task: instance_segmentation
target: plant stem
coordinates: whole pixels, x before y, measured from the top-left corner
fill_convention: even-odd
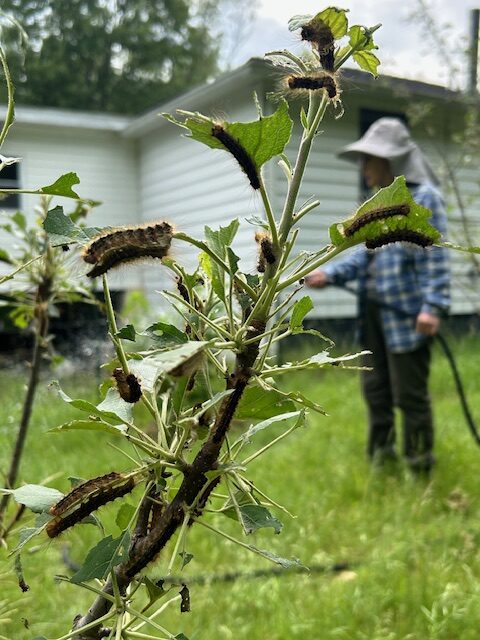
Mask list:
[[[21,418],[5,484],[7,489],[13,489],[15,485],[26,439],[38,384],[42,357],[44,352],[49,323],[48,314],[48,302],[50,298],[52,281],[49,275],[45,274],[37,288],[35,311],[36,315],[34,341],[29,379],[23,405]],[[0,539],[4,539],[7,533],[3,525],[6,510],[11,494],[4,494],[0,503]]]

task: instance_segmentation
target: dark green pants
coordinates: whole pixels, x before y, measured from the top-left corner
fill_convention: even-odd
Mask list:
[[[429,469],[433,462],[432,452],[434,439],[431,404],[428,388],[431,354],[431,340],[426,341],[421,347],[411,352],[398,354],[389,352],[385,343],[379,308],[374,303],[368,302],[365,308],[363,335],[364,347],[372,352],[372,356],[365,356],[364,364],[374,368],[370,371],[362,371],[362,388],[368,408],[369,428],[367,452],[369,456],[382,458],[394,454],[395,435],[394,414],[394,407],[398,407],[401,411],[403,419],[403,452],[408,463],[413,467]]]

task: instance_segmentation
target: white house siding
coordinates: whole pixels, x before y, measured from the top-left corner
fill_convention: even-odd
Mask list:
[[[261,197],[253,191],[246,176],[228,153],[207,147],[182,135],[183,130],[165,121],[161,123],[157,130],[142,137],[140,145],[140,183],[142,216],[144,220],[163,219],[173,222],[178,230],[183,231],[196,238],[203,240],[205,224],[214,229],[226,225],[234,218],[238,218],[240,227],[232,248],[242,261],[240,267],[248,272],[254,272],[256,250],[254,238],[254,228],[244,219],[262,211]],[[245,96],[237,101],[230,95],[230,104],[222,111],[230,121],[245,121],[255,119],[256,115],[253,100],[248,103]],[[173,248],[174,257],[183,265],[191,269],[195,265],[199,250],[183,242],[176,241]],[[148,268],[144,280],[149,291],[172,287],[172,278],[160,269]],[[206,114],[218,113],[218,108],[199,104],[196,108]]]
[[[63,174],[72,171],[78,174],[81,183],[73,188],[82,197],[102,201],[101,205],[93,209],[86,222],[92,226],[120,225],[140,221],[135,141],[123,138],[118,132],[56,126],[39,126],[17,123],[12,127],[4,153],[22,157],[20,168],[20,187],[25,188],[37,188],[51,184]],[[111,288],[131,288],[140,286],[139,272],[130,269],[114,275],[111,280]],[[35,208],[39,201],[38,196],[21,195],[21,208],[32,221]],[[51,205],[61,204],[67,212],[74,207],[74,201],[64,198],[55,198]],[[5,236],[0,239],[0,243],[5,242]]]

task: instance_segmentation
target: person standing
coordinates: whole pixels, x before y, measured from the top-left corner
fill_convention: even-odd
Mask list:
[[[395,446],[394,406],[400,407],[403,419],[403,453],[408,466],[415,471],[429,471],[435,462],[433,453],[434,435],[431,401],[428,389],[432,339],[439,330],[441,317],[448,312],[450,301],[448,260],[445,249],[434,246],[426,249],[400,241],[371,251],[361,245],[349,255],[323,267],[306,278],[307,286],[320,288],[329,285],[341,285],[356,279],[359,303],[360,339],[363,347],[373,353],[362,363],[372,368],[361,373],[363,395],[367,403],[369,424],[367,450],[369,458],[380,462],[397,457]],[[432,211],[431,223],[444,235],[446,231],[446,216],[443,199],[438,189],[438,179],[402,121],[395,118],[384,117],[376,121],[359,140],[347,146],[339,153],[339,157],[351,161],[360,161],[365,182],[370,189],[386,187],[399,175],[403,175],[415,201]]]

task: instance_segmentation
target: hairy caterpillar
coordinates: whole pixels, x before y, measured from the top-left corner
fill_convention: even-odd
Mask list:
[[[316,45],[318,50],[322,67],[327,71],[334,71],[334,39],[333,34],[329,26],[320,20],[313,20],[301,28],[301,38]]]
[[[117,389],[122,399],[127,402],[131,403],[135,403],[139,401],[142,395],[141,385],[135,375],[131,373],[127,374],[120,368],[116,368],[112,374],[117,384]]]
[[[292,90],[301,90],[301,89],[313,91],[323,89],[325,89],[330,99],[336,98],[338,92],[336,83],[334,78],[330,75],[314,76],[298,76],[292,75],[287,78],[288,87]]]
[[[220,125],[217,124],[212,127],[211,135],[215,138],[220,141],[223,145],[234,157],[247,176],[253,189],[260,189],[260,180],[258,170],[255,164],[250,156],[241,144],[234,138]]]
[[[96,277],[105,273],[111,268],[123,263],[130,262],[143,257],[162,258],[168,254],[172,238],[173,228],[167,221],[158,223],[114,229],[95,238],[85,246],[82,256],[84,261],[95,266],[86,275],[90,277]]]
[[[276,257],[274,253],[273,244],[271,238],[268,233],[260,232],[255,233],[255,239],[260,248],[257,267],[258,272],[264,273],[265,271],[266,264],[274,264],[276,260]]]
[[[390,243],[403,241],[412,243],[422,247],[426,247],[433,244],[433,239],[419,232],[406,229],[400,229],[398,230],[390,231],[375,238],[366,241],[365,246],[369,249],[374,249]]]
[[[116,471],[111,473],[91,479],[79,485],[50,508],[50,513],[56,517],[49,522],[46,528],[47,535],[52,539],[68,528],[75,525],[98,508],[132,491],[135,485],[134,477],[126,477]]]
[[[401,215],[405,216],[409,214],[410,210],[410,206],[406,204],[399,205],[393,205],[375,209],[364,214],[352,221],[348,226],[344,227],[344,234],[346,237],[350,237],[360,229],[364,227],[368,224],[374,221],[383,219],[397,215]]]

